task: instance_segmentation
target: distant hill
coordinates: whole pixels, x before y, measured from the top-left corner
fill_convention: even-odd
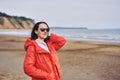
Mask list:
[[[11,16],[5,13],[0,12],[0,29],[31,29],[32,28],[34,24],[34,20],[30,18],[28,18],[21,16]]]
[[[89,29],[86,27],[50,27],[53,29]]]

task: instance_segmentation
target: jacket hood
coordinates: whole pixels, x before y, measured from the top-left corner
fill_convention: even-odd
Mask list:
[[[24,49],[27,50],[28,47],[32,45],[33,45],[34,40],[30,37],[28,38],[27,38],[24,45]]]

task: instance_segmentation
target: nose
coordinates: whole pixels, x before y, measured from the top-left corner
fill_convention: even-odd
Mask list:
[[[46,32],[47,32],[47,30],[43,31]]]

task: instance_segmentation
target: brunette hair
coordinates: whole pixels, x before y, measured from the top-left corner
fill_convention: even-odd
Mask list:
[[[37,22],[34,26],[31,33],[31,38],[35,40],[36,39],[38,38],[37,33],[36,35],[35,30],[38,30],[39,25],[42,24],[46,24],[48,28],[49,28],[48,24],[45,22]]]

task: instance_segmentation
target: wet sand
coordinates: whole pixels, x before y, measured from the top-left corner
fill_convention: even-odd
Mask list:
[[[67,41],[66,45],[60,50],[58,51],[58,55],[62,70],[63,76],[63,80],[119,80],[120,78],[120,44],[97,43],[80,41]],[[25,37],[21,37],[11,36],[0,35],[0,80],[31,80],[30,77],[23,73],[23,62],[25,54],[25,52],[23,48],[23,45],[26,38]]]

